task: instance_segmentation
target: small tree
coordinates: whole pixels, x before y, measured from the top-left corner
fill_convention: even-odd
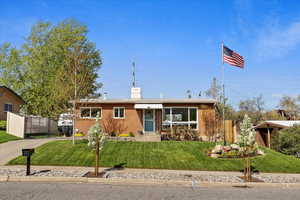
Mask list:
[[[98,176],[99,168],[99,153],[100,151],[103,147],[105,140],[105,135],[103,134],[101,126],[99,120],[99,113],[97,113],[96,119],[96,123],[91,127],[90,128],[88,132],[88,146],[92,147],[95,153],[95,174],[96,178]]]
[[[240,125],[241,131],[238,139],[238,143],[241,148],[241,150],[242,154],[245,159],[244,173],[245,179],[245,180],[250,181],[251,179],[251,163],[250,154],[254,152],[257,148],[256,139],[256,133],[251,122],[251,119],[247,116],[249,115],[245,115],[243,120],[241,124]]]

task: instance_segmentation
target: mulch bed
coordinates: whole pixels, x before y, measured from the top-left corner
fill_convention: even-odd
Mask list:
[[[94,172],[88,172],[84,175],[83,176],[83,177],[94,178],[107,178],[105,177],[106,173],[107,172],[99,172],[97,177]]]
[[[256,183],[261,182],[261,183],[264,182],[263,180],[253,177],[252,176],[250,181],[246,181],[244,176],[238,176],[238,178],[239,178],[246,182],[258,182]]]

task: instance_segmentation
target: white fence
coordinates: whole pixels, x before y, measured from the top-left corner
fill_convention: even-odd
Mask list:
[[[53,120],[36,116],[24,116],[14,113],[8,112],[7,115],[7,131],[8,133],[19,137],[24,138],[26,134],[33,134],[31,135],[38,134],[46,134],[57,133],[58,131],[57,122]]]
[[[7,133],[14,135],[21,138],[24,138],[25,134],[25,117],[20,115],[9,112],[7,112],[7,120],[6,129]]]

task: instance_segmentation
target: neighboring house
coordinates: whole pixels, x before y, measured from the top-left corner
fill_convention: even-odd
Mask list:
[[[273,134],[277,131],[281,130],[282,129],[291,127],[295,125],[300,125],[300,120],[269,120],[261,123],[254,127],[257,133],[256,138],[258,144],[262,146],[271,147],[271,142],[272,134]]]
[[[116,122],[120,123],[118,127],[120,133],[132,133],[136,134],[141,133],[147,134],[154,133],[160,133],[165,130],[173,127],[171,126],[184,126],[196,130],[199,134],[199,136],[205,137],[205,126],[204,113],[210,113],[215,114],[214,108],[215,100],[211,99],[162,99],[164,98],[156,99],[143,99],[140,94],[133,94],[131,99],[83,99],[77,102],[76,103],[76,117],[75,125],[76,129],[86,134],[89,128],[94,124],[97,113],[99,113],[101,123],[107,126],[111,125]]]
[[[12,90],[7,87],[3,86],[0,86],[0,120],[6,120],[7,114],[7,112],[11,112],[18,113],[20,110],[22,104],[24,104],[24,100],[17,94]]]

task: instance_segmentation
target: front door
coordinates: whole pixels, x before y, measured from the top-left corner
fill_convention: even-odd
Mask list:
[[[155,119],[154,110],[148,109],[149,110],[144,110],[144,131],[147,132],[154,132],[155,130]]]

